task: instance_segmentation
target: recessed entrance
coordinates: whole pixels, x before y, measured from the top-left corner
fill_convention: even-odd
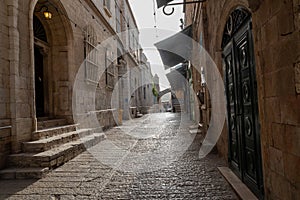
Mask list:
[[[45,116],[45,112],[44,99],[45,101],[44,94],[44,75],[43,56],[38,48],[38,47],[35,46],[34,50],[35,62],[35,93],[36,111],[36,116],[39,117],[43,117]]]
[[[45,87],[47,86],[46,82],[45,69],[45,59],[44,57],[45,53],[45,49],[47,49],[47,39],[45,30],[42,24],[39,19],[35,16],[34,17],[33,21],[34,35],[35,40],[34,51],[34,59],[35,81],[35,95],[36,113],[36,117],[45,117],[47,113],[47,101],[46,103],[47,98],[45,97],[46,93]]]

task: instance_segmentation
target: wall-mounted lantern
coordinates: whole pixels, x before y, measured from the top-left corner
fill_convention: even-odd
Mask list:
[[[52,13],[49,11],[47,6],[43,5],[40,9],[40,10],[36,12],[42,12],[45,18],[45,19],[50,20],[52,17]]]

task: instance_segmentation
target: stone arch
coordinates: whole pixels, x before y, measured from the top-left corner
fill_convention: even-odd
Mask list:
[[[222,12],[220,16],[218,26],[217,24],[216,39],[216,43],[217,51],[222,51],[222,43],[224,27],[226,26],[226,23],[230,15],[236,8],[241,7],[251,13],[251,10],[249,9],[249,5],[248,1],[250,0],[228,0],[224,3],[223,7]]]
[[[174,93],[174,90],[173,92],[171,88],[168,88],[164,90],[159,92],[158,97],[159,99],[163,96],[168,93]]]
[[[251,14],[257,10],[260,5],[261,1],[262,0],[226,0],[223,5],[223,7],[222,12],[220,16],[218,26],[217,24],[217,29],[216,33],[223,33],[221,34],[216,34],[216,42],[217,50],[220,51],[223,49],[221,47],[222,43],[222,39],[224,28],[226,24],[227,20],[229,16],[236,8],[241,7],[248,11]]]
[[[32,75],[35,74],[35,56],[37,49],[41,49],[43,56],[43,64],[45,79],[45,91],[43,92],[45,99],[45,116],[52,118],[65,118],[71,122],[72,120],[71,106],[72,94],[71,96],[72,88],[70,73],[70,66],[73,62],[72,59],[73,55],[72,48],[73,33],[70,21],[61,1],[53,0],[48,1],[38,0],[34,0],[29,2],[29,32],[30,50],[31,54],[30,59]],[[40,21],[44,28],[46,33],[47,41],[42,41],[35,37],[34,32],[33,21],[35,17]],[[36,119],[37,115],[37,105],[36,84],[33,84],[33,90],[34,92],[32,100],[34,101],[33,105],[33,118]],[[42,6],[46,6],[53,15],[49,20],[45,19],[41,10]],[[33,75],[33,83],[35,83],[36,76]]]

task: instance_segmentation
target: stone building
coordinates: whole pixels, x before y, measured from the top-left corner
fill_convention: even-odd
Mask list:
[[[300,12],[299,8],[300,2],[296,0],[277,1],[247,0],[208,0],[199,4],[190,4],[185,6],[185,26],[193,24],[193,38],[204,47],[216,64],[224,80],[226,99],[226,110],[227,120],[217,144],[218,151],[228,163],[230,168],[247,186],[257,197],[267,199],[300,199],[300,174],[299,170],[300,158],[300,98],[299,86],[300,78],[299,74],[300,58]],[[210,100],[206,85],[201,83],[201,73],[193,70],[194,91],[204,93],[203,107],[199,112],[203,114],[204,122],[208,125],[211,111]],[[211,74],[206,74],[207,78]]]
[[[173,112],[186,112],[188,111],[188,107],[189,96],[188,91],[189,87],[187,85],[188,83],[186,79],[187,77],[187,65],[182,63],[170,68],[170,72],[166,75],[170,83],[171,89],[172,90],[171,95],[172,102]]]
[[[140,104],[140,92],[137,88],[140,83],[140,68],[138,67],[140,63],[140,58],[141,50],[139,42],[139,33],[137,25],[132,11],[128,0],[117,0],[117,9],[122,12],[117,12],[117,19],[119,26],[118,30],[119,30],[121,40],[118,44],[118,51],[119,53],[125,61],[125,65],[119,68],[119,85],[122,89],[120,96],[120,107],[123,111],[123,118],[126,119],[136,116],[137,110]]]
[[[139,56],[138,31],[131,9],[127,0],[112,1],[108,0],[32,0],[5,0],[0,2],[0,38],[0,70],[0,169],[7,167],[23,167],[0,171],[1,177],[12,178],[21,178],[25,176],[38,177],[50,168],[58,166],[75,156],[83,150],[85,145],[91,146],[105,137],[98,128],[108,128],[121,122],[119,116],[122,109],[126,109],[125,102],[130,100],[130,91],[125,91],[130,88],[131,77],[125,75],[129,68],[137,68]],[[120,79],[124,79],[124,87],[114,87]],[[118,34],[124,30],[125,34]]]
[[[153,105],[154,103],[152,88],[153,86],[153,75],[152,75],[150,63],[148,62],[147,58],[143,52],[141,55],[140,63],[141,73],[139,77],[140,77],[141,81],[141,85],[139,86],[141,97],[139,108],[140,112],[143,114],[147,114]]]

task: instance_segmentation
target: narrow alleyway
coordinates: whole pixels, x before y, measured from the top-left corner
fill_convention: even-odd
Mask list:
[[[189,131],[190,122],[184,120],[180,120],[180,114],[168,113],[147,114],[141,118],[126,122],[121,126],[106,131],[106,142],[101,142],[96,146],[78,156],[72,160],[48,174],[45,178],[38,180],[0,180],[0,199],[89,199],[198,199],[217,200],[224,199],[228,200],[237,198],[233,191],[218,171],[217,167],[225,164],[217,155],[212,153],[205,158],[200,160],[198,156],[199,147],[202,139],[200,134],[192,135]],[[128,152],[143,153],[161,149],[168,153],[165,155],[161,155],[160,160],[155,160],[156,157],[148,158],[144,160],[137,159]],[[179,148],[180,143],[173,143],[173,139],[180,134],[180,138],[185,135],[189,138],[194,138],[192,144],[183,152],[176,152],[176,144]],[[114,148],[102,148],[108,146],[109,142],[114,143],[121,151]],[[168,158],[174,158],[175,161],[164,167],[167,162]],[[95,156],[94,152],[101,152],[101,157]],[[125,158],[132,156],[131,160]],[[123,133],[130,132],[130,135]],[[146,163],[151,159],[151,163]],[[142,165],[141,160],[146,166]]]

